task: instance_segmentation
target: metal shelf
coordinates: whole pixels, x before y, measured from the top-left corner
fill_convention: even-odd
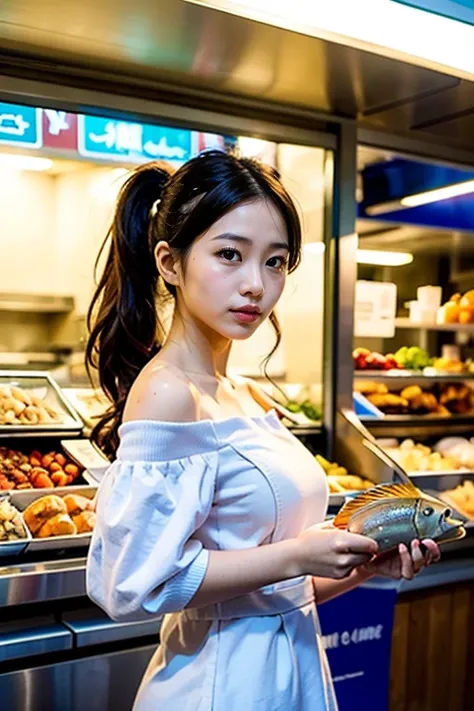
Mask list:
[[[395,319],[395,328],[398,329],[427,330],[434,331],[465,332],[474,334],[474,324],[461,324],[457,323],[447,324],[425,323],[418,323],[411,321],[409,318],[403,317]]]
[[[363,416],[358,418],[374,437],[386,437],[390,436],[400,438],[410,437],[415,438],[438,437],[457,434],[474,434],[474,415],[454,415],[450,417],[428,416],[392,415],[387,415],[383,418],[374,418]]]
[[[437,382],[461,382],[474,379],[474,373],[450,373],[442,372],[438,373],[419,371],[393,370],[388,371],[374,370],[365,370],[361,371],[354,371],[354,379],[361,380],[375,380],[383,382],[390,382],[400,380],[404,381]]]

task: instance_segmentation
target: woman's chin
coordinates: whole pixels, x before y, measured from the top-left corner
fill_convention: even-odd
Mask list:
[[[225,338],[232,340],[240,340],[238,341],[246,340],[252,336],[257,329],[259,324],[251,324],[241,325],[239,324],[235,326],[223,329],[219,329],[219,333]]]

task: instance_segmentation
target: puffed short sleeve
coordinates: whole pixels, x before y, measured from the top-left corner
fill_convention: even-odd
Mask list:
[[[87,591],[90,598],[116,620],[139,620],[183,609],[189,604],[201,584],[206,572],[209,553],[193,535],[207,518],[213,502],[218,458],[216,451],[197,454],[167,461],[137,461],[117,460],[111,465],[100,486],[97,502],[97,522],[90,547],[87,570]]]

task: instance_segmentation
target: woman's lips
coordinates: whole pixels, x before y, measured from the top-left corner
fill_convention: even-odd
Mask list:
[[[238,310],[231,310],[231,314],[233,315],[236,320],[242,323],[252,323],[259,319],[260,313],[256,311]]]

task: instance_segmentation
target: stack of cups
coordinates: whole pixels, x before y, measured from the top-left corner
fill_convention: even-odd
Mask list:
[[[432,324],[436,322],[437,316],[437,312],[441,305],[442,295],[442,288],[439,286],[433,286],[432,285],[419,287],[417,290],[418,314],[420,323]]]

